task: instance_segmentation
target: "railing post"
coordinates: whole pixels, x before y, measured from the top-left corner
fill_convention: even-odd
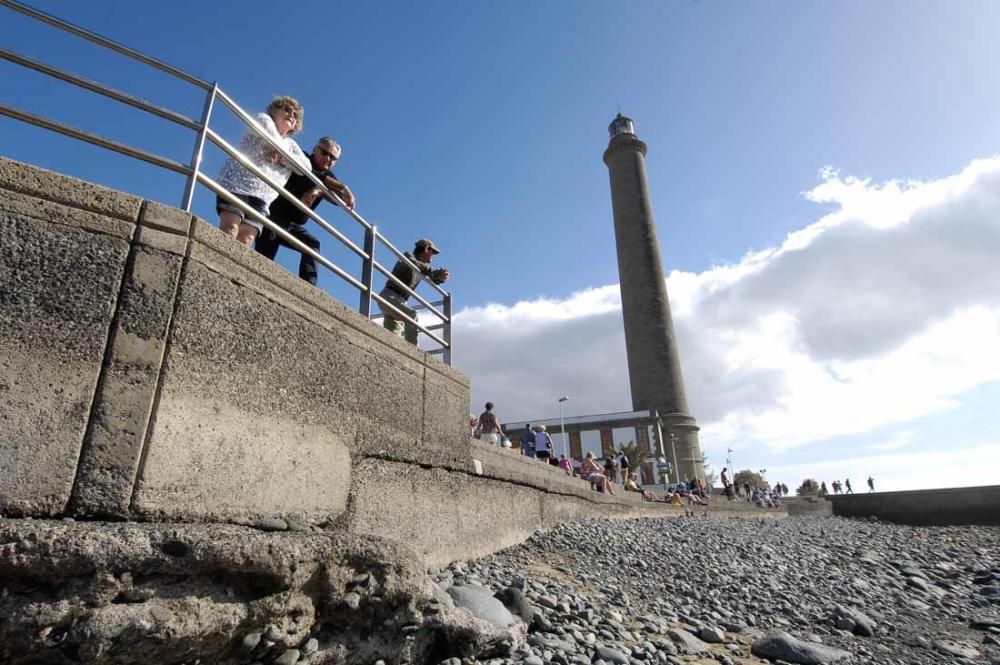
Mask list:
[[[447,344],[443,352],[443,360],[446,365],[451,366],[452,338],[451,332],[452,330],[452,294],[449,292],[444,295],[443,312],[446,318],[444,322],[443,338]]]
[[[376,235],[377,231],[375,226],[372,225],[366,228],[365,237],[364,251],[368,258],[363,261],[362,270],[362,281],[366,289],[360,292],[359,312],[367,318],[371,317],[372,292],[374,276],[375,248],[376,244]]]
[[[190,167],[192,171],[187,181],[181,208],[190,213],[194,193],[198,180],[198,175],[211,114],[219,85],[215,83],[208,94],[203,111],[200,128],[193,151]]]

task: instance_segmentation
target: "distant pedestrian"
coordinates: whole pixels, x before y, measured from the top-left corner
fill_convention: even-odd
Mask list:
[[[873,477],[869,476],[867,480],[867,482],[869,489],[869,493],[871,493],[875,491]]]
[[[744,482],[744,490],[747,502],[751,502],[751,487],[749,482]]]
[[[826,484],[825,481],[822,481],[819,493],[822,496],[826,496],[828,493],[828,489]]]
[[[494,405],[491,401],[485,404],[485,411],[479,416],[478,425],[479,439],[492,445],[499,443],[501,434],[500,422],[497,416],[493,411]]]
[[[540,425],[535,428],[534,438],[535,442],[535,457],[540,460],[547,463],[551,459],[552,453],[552,437],[547,433],[545,425]]]
[[[619,450],[618,458],[616,460],[621,473],[621,477],[623,480],[630,477],[630,462],[625,454],[623,445]]]
[[[525,429],[520,438],[521,451],[523,455],[531,458],[535,458],[535,439],[531,424],[529,423],[525,425]]]
[[[605,461],[604,470],[605,475],[611,482],[615,482],[617,478],[616,470],[616,466],[613,457],[609,456]]]
[[[853,490],[849,479],[845,479],[846,493],[849,494],[853,494]]]

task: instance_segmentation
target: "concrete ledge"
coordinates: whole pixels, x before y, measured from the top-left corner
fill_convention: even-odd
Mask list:
[[[835,516],[861,518],[875,517],[881,520],[913,525],[1000,525],[1000,485],[972,487],[841,495],[828,496]]]
[[[454,560],[480,557],[521,542],[540,528],[578,519],[601,517],[680,516],[685,511],[678,507],[645,503],[635,495],[611,497],[588,490],[588,496],[560,494],[493,478],[368,458],[355,464],[348,512],[339,525],[352,534],[383,535],[389,533],[414,549],[428,565],[439,566]]]
[[[138,218],[142,199],[122,192],[23,163],[0,157],[0,188],[22,193],[42,201],[62,204],[69,207],[92,212],[99,215],[134,223]]]

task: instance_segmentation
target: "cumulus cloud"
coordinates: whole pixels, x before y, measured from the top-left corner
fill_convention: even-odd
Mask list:
[[[763,443],[776,450],[904,422],[955,407],[963,392],[1000,377],[1000,159],[975,160],[958,174],[932,181],[875,183],[823,169],[818,186],[802,195],[830,211],[788,236],[780,246],[750,253],[736,264],[716,266],[699,274],[672,272],[667,280],[690,405],[703,430],[702,441],[716,449]],[[576,414],[630,409],[618,285],[583,290],[563,301],[540,300],[466,308],[455,317],[456,365],[472,377],[474,404],[492,399],[510,419],[553,416],[558,395],[570,393]]]

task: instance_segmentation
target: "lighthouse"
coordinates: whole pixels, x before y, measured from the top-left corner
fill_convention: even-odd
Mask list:
[[[698,425],[689,412],[664,275],[645,166],[647,146],[636,134],[633,120],[619,113],[609,126],[610,140],[602,158],[609,170],[624,327],[631,394],[634,410],[657,410],[663,426],[663,449],[667,456],[674,457],[673,466],[684,480],[703,477]]]

